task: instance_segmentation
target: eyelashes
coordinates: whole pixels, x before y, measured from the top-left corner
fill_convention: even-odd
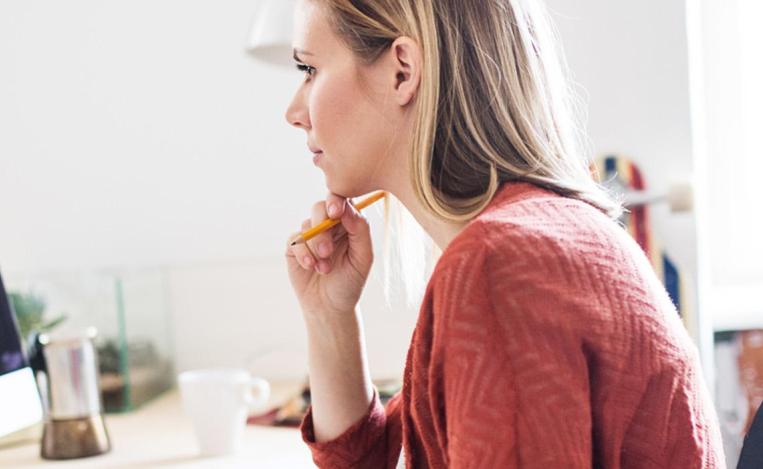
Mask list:
[[[314,67],[305,64],[297,63],[296,66],[297,70],[304,73],[309,77],[313,76],[316,70]]]

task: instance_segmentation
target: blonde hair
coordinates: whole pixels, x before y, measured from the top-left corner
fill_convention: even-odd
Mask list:
[[[559,40],[542,1],[535,0],[319,0],[325,7],[335,32],[353,52],[360,63],[371,64],[400,36],[410,37],[419,44],[422,54],[422,74],[415,105],[415,121],[409,161],[412,187],[427,210],[445,220],[461,222],[471,220],[486,207],[504,181],[524,181],[588,203],[616,220],[624,209],[592,175],[592,166],[581,119],[583,109],[573,91]],[[397,224],[411,217],[397,215]]]

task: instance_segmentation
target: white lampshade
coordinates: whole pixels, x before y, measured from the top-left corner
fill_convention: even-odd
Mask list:
[[[253,22],[246,48],[251,55],[258,59],[271,64],[291,67],[293,63],[292,56],[292,39],[294,11],[296,0],[262,0]]]

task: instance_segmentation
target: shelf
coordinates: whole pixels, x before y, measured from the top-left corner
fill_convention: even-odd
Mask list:
[[[730,287],[714,287],[705,298],[706,304],[705,309],[713,321],[713,331],[763,329],[763,285],[746,285]]]

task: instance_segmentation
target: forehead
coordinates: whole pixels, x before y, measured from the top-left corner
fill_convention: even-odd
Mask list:
[[[323,9],[316,0],[299,0],[296,4],[294,15],[293,46],[298,52],[302,52],[302,55],[318,55],[319,49],[336,46],[336,39],[329,25],[328,19]]]

